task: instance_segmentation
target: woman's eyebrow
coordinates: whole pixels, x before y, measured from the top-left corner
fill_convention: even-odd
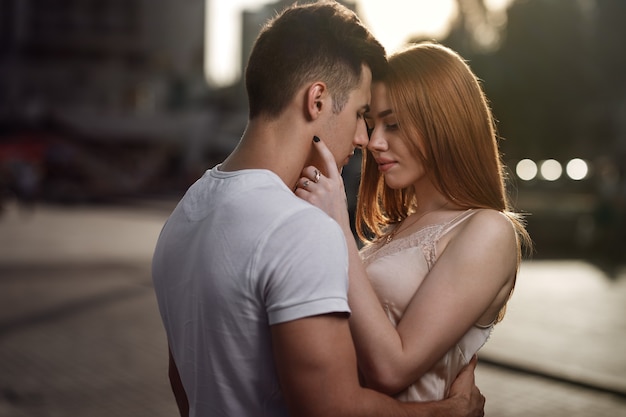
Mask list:
[[[387,116],[393,113],[393,110],[391,109],[387,109],[378,113],[377,116],[378,118],[382,118]],[[370,113],[370,109],[368,109],[365,113],[366,116],[370,118],[373,116]]]

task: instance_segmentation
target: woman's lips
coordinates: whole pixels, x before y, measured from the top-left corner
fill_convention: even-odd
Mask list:
[[[393,167],[396,163],[395,161],[389,160],[379,160],[378,163],[379,171],[384,172],[386,172]]]

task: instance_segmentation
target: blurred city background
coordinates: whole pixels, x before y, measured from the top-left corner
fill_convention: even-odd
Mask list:
[[[174,411],[161,364],[150,360],[163,355],[163,336],[150,287],[149,260],[161,224],[187,187],[234,148],[246,124],[247,108],[241,72],[260,25],[291,1],[219,0],[0,0],[0,416],[51,416],[71,414],[49,397],[65,398],[75,412],[88,412],[105,397],[120,397],[103,415],[170,415]],[[391,53],[406,42],[434,39],[458,51],[480,77],[496,117],[512,200],[518,210],[528,213],[528,227],[536,246],[532,259],[524,262],[509,314],[485,350],[485,370],[479,375],[493,404],[487,415],[626,415],[626,163],[626,3],[622,0],[450,0],[444,1],[358,0],[342,2],[357,12]],[[358,157],[344,171],[350,201],[354,205],[359,171]],[[81,357],[94,375],[70,361]],[[101,331],[113,338],[123,338],[114,347]],[[134,409],[119,412],[140,398]],[[512,381],[506,393],[502,381]]]

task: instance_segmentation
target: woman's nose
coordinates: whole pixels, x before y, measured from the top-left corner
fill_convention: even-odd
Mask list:
[[[385,139],[383,134],[381,133],[379,129],[373,128],[370,133],[369,140],[367,147],[370,151],[381,151],[387,149],[387,143]]]

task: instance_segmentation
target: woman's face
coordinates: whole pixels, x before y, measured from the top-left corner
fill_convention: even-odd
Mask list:
[[[405,135],[398,125],[397,117],[390,105],[385,84],[381,82],[377,82],[372,85],[372,96],[370,109],[366,116],[366,122],[370,131],[370,139],[367,147],[374,157],[378,165],[379,171],[383,174],[386,185],[393,189],[400,189],[409,187],[416,184],[425,177],[425,171],[422,163],[411,151],[407,145]]]

